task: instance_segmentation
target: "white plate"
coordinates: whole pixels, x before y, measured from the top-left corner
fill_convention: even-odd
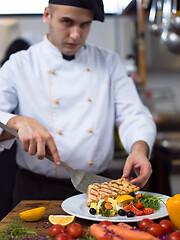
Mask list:
[[[113,217],[104,217],[100,215],[93,215],[89,213],[89,207],[86,206],[87,195],[85,194],[79,194],[71,197],[67,199],[62,202],[62,209],[69,214],[83,219],[95,221],[101,221],[108,220],[114,222],[136,222],[140,221],[145,218],[154,219],[156,219],[168,216],[168,215],[165,204],[169,196],[158,194],[156,193],[140,191],[136,193],[146,193],[147,195],[160,196],[164,203],[160,202],[160,209],[154,212],[153,214],[140,216],[136,216],[129,218],[126,216],[119,216],[118,214]]]

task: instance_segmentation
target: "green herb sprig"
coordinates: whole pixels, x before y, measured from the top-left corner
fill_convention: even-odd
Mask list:
[[[0,232],[0,240],[24,240],[22,239],[31,240],[43,240],[47,239],[46,237],[42,236],[40,236],[35,232],[27,230],[21,226],[22,220],[20,219],[14,219],[12,223],[4,230]]]
[[[134,202],[135,203],[139,201],[142,203],[145,208],[151,208],[157,210],[159,210],[160,206],[160,202],[163,202],[164,203],[162,199],[163,199],[162,196],[162,195],[157,196],[149,195],[148,195],[144,193],[142,193],[142,197],[138,199],[135,199]]]

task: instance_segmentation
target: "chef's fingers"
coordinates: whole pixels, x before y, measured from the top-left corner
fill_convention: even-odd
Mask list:
[[[58,151],[54,141],[52,137],[49,141],[47,141],[46,145],[49,151],[53,158],[56,165],[59,166],[60,164],[60,159]]]
[[[123,173],[122,177],[127,178],[131,177],[130,176],[130,174],[133,168],[133,162],[129,161],[126,161],[123,169]]]
[[[38,159],[42,160],[45,156],[45,151],[46,153],[45,146],[45,142],[44,138],[39,138],[37,144],[37,155]]]
[[[35,139],[30,141],[28,151],[30,155],[35,155],[37,151],[37,143]]]
[[[134,184],[135,185],[140,187],[140,188],[144,187],[148,180],[150,176],[149,173],[148,175],[144,175],[144,176],[141,175],[137,177],[130,181],[130,183]]]
[[[24,151],[27,152],[28,152],[29,148],[29,146],[30,142],[28,138],[23,137],[19,136],[19,139],[22,145]]]
[[[140,187],[140,188],[144,187],[150,177],[152,173],[152,169],[150,163],[149,166],[144,167],[144,166],[139,167],[138,169],[134,169],[134,171],[137,177],[130,181],[131,183],[136,185]]]

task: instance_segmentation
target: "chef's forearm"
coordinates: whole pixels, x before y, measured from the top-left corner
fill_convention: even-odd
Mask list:
[[[11,139],[15,137],[5,131],[3,131],[3,132],[0,136],[0,141],[5,140]]]
[[[138,141],[134,143],[131,148],[131,153],[134,152],[140,152],[146,154],[144,155],[148,157],[149,151],[149,147],[146,142],[142,141]]]
[[[0,136],[0,139],[1,141],[10,139],[14,138],[14,136],[5,131],[4,130]],[[14,116],[16,117],[13,117],[8,121],[6,125],[11,128],[15,129],[16,131],[15,126],[15,122],[18,117],[19,116]]]

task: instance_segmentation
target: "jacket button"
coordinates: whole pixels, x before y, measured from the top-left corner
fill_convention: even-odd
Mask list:
[[[88,98],[88,101],[91,102],[91,98]]]
[[[58,134],[61,135],[62,135],[62,131],[59,131]]]
[[[87,67],[86,71],[90,71],[89,67],[88,69]]]
[[[60,102],[57,100],[54,101],[56,105],[57,104]]]
[[[92,165],[94,163],[91,161],[89,161],[89,165]]]
[[[93,133],[93,130],[91,129],[89,129],[89,133]]]
[[[53,71],[52,69],[51,74],[53,74],[54,76],[55,72],[54,69]]]

